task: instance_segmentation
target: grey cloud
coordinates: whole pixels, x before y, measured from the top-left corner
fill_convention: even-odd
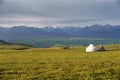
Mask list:
[[[0,0],[0,4],[3,3],[3,0]]]
[[[44,18],[44,20],[49,21],[58,22],[70,22],[68,23],[75,22],[84,22],[101,20],[112,19],[120,19],[120,6],[118,6],[118,4],[120,1],[120,0],[0,0],[0,18],[3,18],[4,20],[4,16],[6,19],[6,15],[8,17],[18,18],[16,17],[19,16],[25,17],[23,16],[31,17]],[[3,20],[1,19],[0,19],[1,21]],[[31,21],[34,22],[34,21],[35,20]],[[39,20],[38,21],[39,23]]]
[[[120,5],[120,0],[117,0],[118,5]]]
[[[0,0],[0,7],[2,5],[4,1],[2,0]]]
[[[6,2],[5,6],[2,7],[2,12],[5,14],[17,14],[21,15],[25,14],[30,15],[47,16],[53,16],[51,17],[55,16],[64,15],[62,16],[66,15],[64,16],[71,15],[85,15],[85,16],[89,14],[91,14],[95,11],[94,10],[90,8],[94,8],[96,6],[93,6],[94,2],[93,4],[94,0],[92,0],[92,3],[91,1],[77,0],[50,0],[52,1],[44,0],[22,0],[18,1],[14,0],[10,1],[6,0]]]

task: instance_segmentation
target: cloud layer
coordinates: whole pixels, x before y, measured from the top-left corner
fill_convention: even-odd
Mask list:
[[[52,24],[79,24],[86,24],[86,25],[94,23],[96,24],[100,22],[106,23],[107,24],[111,23],[111,20],[113,20],[113,24],[116,24],[116,20],[118,22],[120,19],[120,1],[118,0],[0,0],[0,24],[2,25],[19,24],[17,25],[24,24],[28,25],[31,24],[35,25],[34,24],[38,25],[45,24],[43,25]]]

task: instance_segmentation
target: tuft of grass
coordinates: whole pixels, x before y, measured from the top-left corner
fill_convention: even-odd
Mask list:
[[[85,47],[72,47],[68,50],[66,50],[59,48],[34,48],[26,50],[0,50],[0,80],[120,80],[120,45],[108,45],[110,46],[105,46],[105,47],[107,51],[101,52],[85,53]]]

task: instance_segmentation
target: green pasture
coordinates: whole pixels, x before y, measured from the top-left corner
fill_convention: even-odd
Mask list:
[[[120,45],[112,45],[108,46],[105,46],[105,47],[107,51],[101,52],[86,53],[85,51],[85,47],[72,47],[68,50],[65,50],[61,48],[33,48],[25,50],[0,50],[0,80],[120,80]]]
[[[0,45],[0,50],[23,50],[28,49],[33,47],[22,45]]]

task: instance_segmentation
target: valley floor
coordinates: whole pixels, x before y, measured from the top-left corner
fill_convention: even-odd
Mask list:
[[[37,48],[25,50],[0,50],[0,80],[120,80],[120,45],[112,45],[110,46],[105,46],[105,47],[107,51],[102,52],[86,53],[85,52],[85,47],[75,47],[68,49],[70,50],[66,50],[59,48],[43,48],[45,49]]]

